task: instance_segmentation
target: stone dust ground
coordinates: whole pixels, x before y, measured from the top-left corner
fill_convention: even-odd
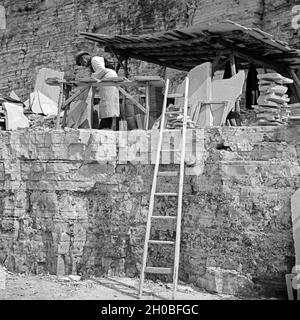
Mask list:
[[[52,275],[46,275],[29,276],[9,273],[6,278],[6,289],[0,289],[0,300],[117,300],[121,299],[126,300],[133,300],[138,299],[137,294],[139,279],[110,277],[111,278],[92,278],[88,280],[84,280],[74,281],[67,277],[63,277],[59,278]],[[178,286],[178,290],[177,299],[188,300],[235,300],[239,298],[227,295],[212,294],[198,289],[193,286],[184,284],[180,282]],[[172,292],[172,284],[164,284],[159,282],[145,281],[145,290],[143,299],[158,300],[170,299]]]

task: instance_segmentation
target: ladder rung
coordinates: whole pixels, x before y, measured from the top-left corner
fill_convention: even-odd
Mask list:
[[[161,150],[161,152],[178,152],[182,150],[179,149],[172,149],[174,150],[170,149],[165,149],[167,150]]]
[[[165,115],[166,113],[167,115],[170,114],[183,114],[183,111],[166,111]]]
[[[168,94],[167,97],[170,98],[179,98],[184,97],[184,94],[176,93],[170,93],[172,94]]]
[[[158,196],[178,196],[178,193],[156,193],[153,195]]]
[[[146,267],[145,269],[145,273],[149,273],[164,274],[172,274],[173,272],[172,268],[155,267]]]
[[[179,129],[163,129],[163,132],[172,132],[177,131],[181,132],[183,130]]]
[[[149,240],[149,243],[152,244],[161,244],[172,245],[176,242],[173,241],[159,240]]]
[[[166,216],[152,216],[153,219],[175,219],[178,217],[174,216],[170,216],[168,215]]]
[[[174,171],[159,171],[158,174],[158,176],[169,177],[174,177],[178,176],[178,172]]]

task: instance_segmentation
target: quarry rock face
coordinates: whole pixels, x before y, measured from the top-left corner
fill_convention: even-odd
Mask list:
[[[60,275],[115,275],[138,276],[140,271],[148,207],[154,167],[151,152],[157,143],[155,138],[151,144],[151,131],[137,131],[126,132],[128,146],[124,142],[124,133],[109,131],[83,130],[34,131],[24,129],[15,132],[0,132],[0,263],[10,270],[23,273],[48,273]],[[269,127],[217,127],[188,131],[187,154],[191,149],[197,163],[192,167],[187,166],[184,184],[182,234],[179,278],[214,292],[252,295],[263,294],[278,296],[285,294],[285,274],[290,272],[294,264],[294,249],[291,216],[290,197],[299,187],[299,143],[297,139],[298,131],[292,128],[276,129]],[[149,265],[171,266],[173,254],[168,248],[155,246],[151,249],[149,255]],[[153,226],[151,238],[167,240],[174,237],[175,226],[170,222]],[[172,214],[176,199],[161,198],[154,204],[157,214]],[[160,177],[159,192],[176,192],[177,177]],[[178,161],[173,154],[169,159],[163,159],[163,167],[171,169]],[[143,148],[148,140],[148,149]],[[171,280],[164,276],[160,280]]]
[[[90,32],[106,34],[137,34],[150,33],[193,25],[197,23],[204,24],[221,21],[228,19],[249,27],[258,27],[274,35],[278,39],[287,41],[295,46],[299,46],[298,30],[292,28],[291,23],[293,15],[292,10],[295,5],[294,1],[276,0],[230,0],[226,1],[220,0],[207,1],[193,0],[170,0],[166,1],[154,0],[105,0],[101,1],[91,0],[78,0],[74,1],[66,0],[46,0],[14,1],[2,0],[0,3],[6,11],[5,29],[0,29],[0,39],[1,43],[0,56],[0,90],[7,93],[14,89],[21,98],[26,100],[33,89],[38,71],[42,68],[49,68],[64,72],[66,77],[70,79],[76,79],[87,75],[85,68],[75,66],[74,56],[78,51],[87,50],[94,54],[103,54],[103,48],[99,48],[97,44],[79,37],[79,32]],[[161,68],[147,63],[131,59],[129,65],[129,74],[157,75],[161,72]]]

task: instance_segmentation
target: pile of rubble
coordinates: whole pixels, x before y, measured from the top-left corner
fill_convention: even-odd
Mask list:
[[[286,78],[281,75],[277,73],[267,73],[263,74],[258,74],[260,95],[257,101],[258,105],[255,107],[257,114],[257,124],[260,125],[267,126],[265,125],[276,126],[281,125],[287,122],[289,115],[289,107],[288,103],[290,100],[287,94],[288,89],[285,85],[293,83],[293,80]]]
[[[288,125],[299,125],[300,123],[300,103],[289,104],[290,108],[289,117],[288,121]]]
[[[166,118],[167,122],[166,127],[166,129],[179,129],[183,127],[183,120],[184,116],[183,115],[183,111],[179,106],[175,106],[172,104],[170,104],[167,109]],[[187,117],[187,128],[191,128],[191,129],[195,128],[195,121],[194,123],[188,115]]]

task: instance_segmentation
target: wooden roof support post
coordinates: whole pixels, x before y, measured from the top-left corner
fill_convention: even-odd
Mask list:
[[[126,56],[125,60],[125,64],[124,65],[125,69],[124,70],[125,76],[127,79],[129,75],[128,68],[128,59]]]
[[[148,130],[149,123],[150,107],[150,87],[149,82],[146,82],[146,112],[144,120],[144,129],[147,130]]]
[[[120,68],[121,67],[122,67],[124,71],[125,76],[127,79],[129,75],[128,70],[128,58],[117,54],[113,48],[109,46],[108,48],[111,53],[117,58],[118,62],[116,69],[117,74]],[[125,65],[123,62],[125,59]]]
[[[56,122],[56,129],[58,130],[60,127],[60,115],[61,113],[64,100],[64,84],[62,83],[60,83],[60,90],[58,104],[58,108]]]
[[[296,96],[298,100],[299,103],[300,101],[300,82],[298,77],[294,70],[290,69],[290,73],[294,81],[294,82],[293,86],[296,92]]]
[[[236,75],[237,71],[236,73],[236,66],[234,54],[231,54],[230,56],[230,60],[231,74],[232,76]],[[235,112],[239,114],[240,114],[240,102],[238,99],[235,103]]]
[[[231,54],[230,57],[230,61],[231,73],[233,77],[236,73],[236,69],[235,58],[233,54]]]
[[[216,70],[217,71],[218,66],[221,58],[221,53],[219,53],[213,61],[212,64],[212,79]]]

